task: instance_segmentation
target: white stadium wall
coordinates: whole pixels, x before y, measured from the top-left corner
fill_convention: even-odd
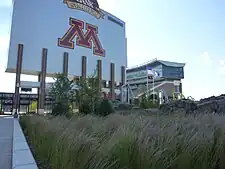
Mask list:
[[[41,70],[42,52],[42,48],[48,48],[47,59],[47,76],[52,76],[52,75],[63,71],[63,52],[69,52],[68,74],[71,75],[81,76],[81,68],[82,56],[87,56],[87,75],[91,75],[95,70],[98,58],[102,60],[102,80],[110,80],[110,64],[111,62],[115,64],[115,81],[121,81],[121,66],[127,66],[127,49],[125,29],[125,23],[114,16],[100,9],[100,13],[97,17],[81,10],[69,8],[68,5],[73,8],[77,5],[61,0],[31,0],[27,1],[23,0],[14,0],[12,21],[10,42],[7,67],[6,72],[15,73],[17,60],[18,44],[24,44],[22,66],[22,74],[38,75]],[[76,2],[82,0],[70,0]],[[90,0],[86,0],[87,3]]]

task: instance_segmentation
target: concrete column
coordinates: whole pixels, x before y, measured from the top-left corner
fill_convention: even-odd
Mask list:
[[[116,64],[112,63],[110,65],[110,89],[111,99],[114,100],[115,100],[115,65]]]
[[[24,48],[23,44],[19,44],[18,47],[17,57],[16,72],[16,77],[15,88],[15,92],[13,102],[13,112],[16,118],[17,117],[19,112],[18,112],[20,104],[20,100],[19,96],[20,97],[19,93],[20,83],[21,71],[22,67],[23,53],[23,48]]]
[[[38,113],[39,112],[40,104],[39,105],[40,99],[40,87],[38,87],[37,90],[37,97],[38,95],[37,102],[37,112],[35,113]],[[40,84],[41,80],[41,74],[38,74],[38,81]]]
[[[181,94],[182,92],[182,83],[180,83],[179,87],[180,89],[179,90]]]
[[[97,63],[97,72],[98,84],[99,90],[101,93],[102,87],[102,60],[98,60]]]
[[[39,108],[38,113],[40,114],[44,114],[45,98],[45,81],[46,77],[47,63],[47,54],[48,50],[45,48],[43,48],[42,51],[42,59],[41,72],[40,83],[39,98]]]
[[[86,79],[87,74],[86,76],[87,66],[87,60],[86,56],[82,56],[82,61],[81,65],[82,63],[81,68],[81,79]],[[78,104],[80,107],[81,102],[79,100]],[[78,91],[79,92],[78,90],[77,95],[79,95]],[[79,98],[82,100],[83,100],[83,98]]]
[[[68,76],[68,58],[69,60],[68,55],[70,55],[66,52],[64,52],[63,57],[63,74],[66,76]]]
[[[87,60],[86,56],[82,56],[82,67],[81,74],[82,78],[86,79],[84,78],[86,78],[87,64]]]
[[[120,91],[120,100],[123,104],[124,100],[124,92],[123,94],[124,91],[122,87],[125,83],[126,84],[125,78],[126,80],[125,73],[126,75],[126,70],[125,66],[121,66],[121,76]]]
[[[121,82],[123,86],[126,82],[125,83],[125,78],[126,80],[125,75],[126,73],[125,66],[121,66]]]

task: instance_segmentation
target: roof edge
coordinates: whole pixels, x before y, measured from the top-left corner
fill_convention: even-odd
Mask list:
[[[129,67],[125,70],[129,70],[139,68],[146,65],[151,64],[152,64],[158,61],[159,62],[162,64],[167,66],[165,63],[165,62],[178,64],[182,67],[183,67],[187,64],[185,63],[171,62],[169,61],[159,60],[156,58],[151,60],[147,62],[144,62],[144,63],[134,66]]]
[[[132,66],[126,69],[127,70],[136,69],[134,68],[139,68],[148,64],[153,63],[157,61],[158,61],[156,57],[155,59],[153,59],[149,61],[143,63],[135,66]]]

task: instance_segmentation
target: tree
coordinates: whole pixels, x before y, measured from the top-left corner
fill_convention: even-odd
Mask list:
[[[73,93],[72,89],[73,87],[73,80],[71,81],[63,74],[57,73],[54,78],[55,81],[51,87],[50,93],[54,99],[55,101],[53,105],[53,107],[52,114],[57,115],[67,115],[71,110],[70,111],[71,100]]]
[[[106,116],[113,113],[114,111],[112,104],[108,99],[103,99],[100,104],[97,112],[97,115],[104,116]]]
[[[95,70],[94,74],[86,78],[82,78],[82,77],[74,79],[70,81],[67,77],[62,74],[56,74],[55,79],[54,77],[55,81],[53,84],[51,88],[50,93],[55,100],[53,107],[52,113],[55,115],[67,115],[71,113],[72,98],[76,98],[75,99],[79,106],[79,112],[84,114],[88,114],[93,113],[99,115],[104,115],[104,116],[114,111],[113,110],[113,109],[109,103],[105,99],[103,102],[103,99],[101,95],[101,82],[99,85],[99,80],[97,76]],[[76,90],[72,87],[77,86]]]
[[[77,79],[76,83],[79,88],[78,92],[76,95],[76,100],[78,101],[80,112],[86,114],[92,113],[96,113],[102,99],[100,90],[98,77],[96,76],[96,72],[95,70],[94,74],[86,78],[82,78]]]

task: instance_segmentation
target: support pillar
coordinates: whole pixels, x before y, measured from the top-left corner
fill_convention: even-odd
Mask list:
[[[16,72],[16,77],[15,88],[15,92],[13,102],[13,111],[14,117],[18,118],[18,112],[20,104],[20,100],[19,96],[20,97],[19,93],[20,83],[21,71],[22,67],[23,51],[24,46],[21,44],[19,44],[18,47],[17,57]]]
[[[40,103],[39,104],[40,100],[39,102],[40,98],[40,85],[37,90],[37,96],[38,94],[37,103],[37,109],[36,113],[39,113]],[[41,74],[38,74],[38,81],[40,84],[41,80]]]
[[[110,90],[111,98],[114,102],[115,98],[115,65],[116,64],[112,63],[110,65]]]
[[[126,72],[124,71],[126,71],[125,66],[121,66],[121,78],[120,89],[121,87],[120,92],[120,97],[122,104],[124,101],[124,90],[122,86],[125,85],[126,81],[125,83],[125,76]]]
[[[182,83],[180,81],[179,90],[181,94],[182,92]]]
[[[125,70],[125,66],[121,66],[121,82],[123,86],[125,83],[125,72],[126,74]]]
[[[99,93],[101,93],[102,89],[102,60],[98,60],[97,63],[97,72],[98,84],[97,84],[99,89]]]
[[[81,75],[84,80],[86,78],[87,64],[87,60],[86,56],[82,56],[82,66]]]
[[[48,50],[45,48],[43,48],[42,51],[42,61],[41,70],[40,83],[39,98],[39,108],[38,113],[40,114],[44,114],[45,102],[45,81],[46,77],[47,63],[47,54]]]
[[[81,71],[81,79],[84,80],[85,80],[87,75],[86,76],[87,68],[87,60],[86,56],[82,56]],[[80,109],[81,101],[79,101],[78,104],[78,105]],[[77,91],[76,93],[79,97],[79,93],[78,92],[80,91]],[[82,100],[84,99],[82,98],[79,99]]]
[[[68,55],[70,55],[66,52],[64,52],[63,57],[63,73],[67,78],[68,74],[68,58],[69,60]]]

